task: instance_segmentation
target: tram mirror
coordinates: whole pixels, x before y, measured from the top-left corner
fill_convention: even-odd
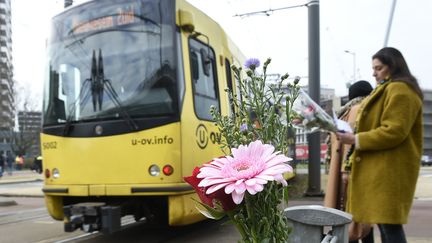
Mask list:
[[[54,98],[53,100],[54,104],[54,112],[56,117],[60,120],[66,120],[65,106],[64,101],[58,98]]]
[[[58,96],[62,95],[60,91],[60,74],[54,70],[50,70],[50,82],[49,97],[49,101],[46,114],[47,114],[46,120],[49,121],[48,120],[52,122],[56,122],[59,120],[66,120],[65,102]]]
[[[206,76],[210,76],[211,60],[209,56],[207,51],[203,48],[201,48],[200,51],[202,63],[203,71]]]
[[[198,81],[199,77],[199,64],[198,57],[196,53],[197,52],[192,52],[191,55],[191,63],[192,75],[192,79],[196,82]]]

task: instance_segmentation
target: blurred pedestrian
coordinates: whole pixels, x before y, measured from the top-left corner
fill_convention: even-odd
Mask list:
[[[38,173],[42,173],[42,156],[39,155],[34,158],[33,165],[33,170]]]
[[[378,225],[383,243],[390,243],[407,242],[402,225],[407,223],[410,210],[412,205],[420,164],[420,159],[423,148],[423,128],[422,115],[423,95],[416,79],[411,73],[401,52],[394,48],[385,47],[372,56],[373,75],[378,85],[371,94],[361,105],[359,109],[355,133],[336,133],[339,140],[345,144],[355,144],[354,152],[350,158],[351,164],[351,171],[347,204],[347,211],[353,215],[353,220]]]
[[[342,144],[337,138],[335,134],[330,134],[330,140],[328,144],[328,157],[330,166],[324,201],[324,206],[334,208],[345,211],[346,205],[347,190],[350,168],[348,161],[353,145]],[[372,91],[373,89],[370,83],[363,80],[361,80],[356,82],[349,87],[348,102],[339,110],[337,115],[338,119],[348,122],[352,129],[354,130],[357,113],[361,103]],[[369,224],[363,224],[359,222],[354,222],[350,224],[349,235],[350,243],[358,242],[357,240],[362,239],[363,243],[374,243],[372,226]]]
[[[4,153],[2,150],[0,153],[0,177],[4,176],[3,175],[3,174],[5,167],[5,160]]]
[[[10,151],[7,151],[6,154],[6,161],[8,168],[8,174],[11,175],[13,174],[14,160],[14,159]]]
[[[16,165],[16,169],[18,170],[22,170],[24,163],[24,159],[23,155],[19,154],[21,155],[16,156],[15,161]]]

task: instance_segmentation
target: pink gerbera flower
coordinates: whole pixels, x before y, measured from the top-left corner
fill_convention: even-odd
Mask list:
[[[236,204],[240,204],[244,198],[244,194],[246,190],[252,195],[263,190],[265,184],[269,181],[275,180],[286,186],[287,182],[283,177],[283,173],[292,171],[292,167],[285,162],[293,160],[278,152],[274,153],[274,146],[265,144],[258,140],[250,143],[248,146],[240,145],[237,149],[233,148],[231,152],[233,156],[228,156],[214,159],[211,163],[203,165],[197,178],[204,178],[197,186],[204,187],[208,187],[206,193],[210,194],[220,189],[224,188],[225,193],[232,195],[233,200]]]

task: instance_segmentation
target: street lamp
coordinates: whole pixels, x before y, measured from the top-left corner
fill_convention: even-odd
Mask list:
[[[356,53],[348,50],[345,50],[345,53],[351,54],[353,57],[353,79],[352,83],[354,83],[356,80]]]

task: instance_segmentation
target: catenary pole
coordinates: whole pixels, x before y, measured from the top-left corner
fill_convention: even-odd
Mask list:
[[[390,34],[393,18],[394,13],[396,5],[397,0],[393,0],[391,9],[388,23],[387,28],[384,44],[384,47],[387,47]]]
[[[308,43],[309,63],[308,67],[309,77],[309,95],[318,105],[320,100],[320,47],[319,12],[319,0],[315,0],[308,3]],[[322,196],[323,194],[321,190],[320,175],[320,132],[316,132],[308,135],[309,154],[308,161],[308,188],[306,192],[306,196]]]

